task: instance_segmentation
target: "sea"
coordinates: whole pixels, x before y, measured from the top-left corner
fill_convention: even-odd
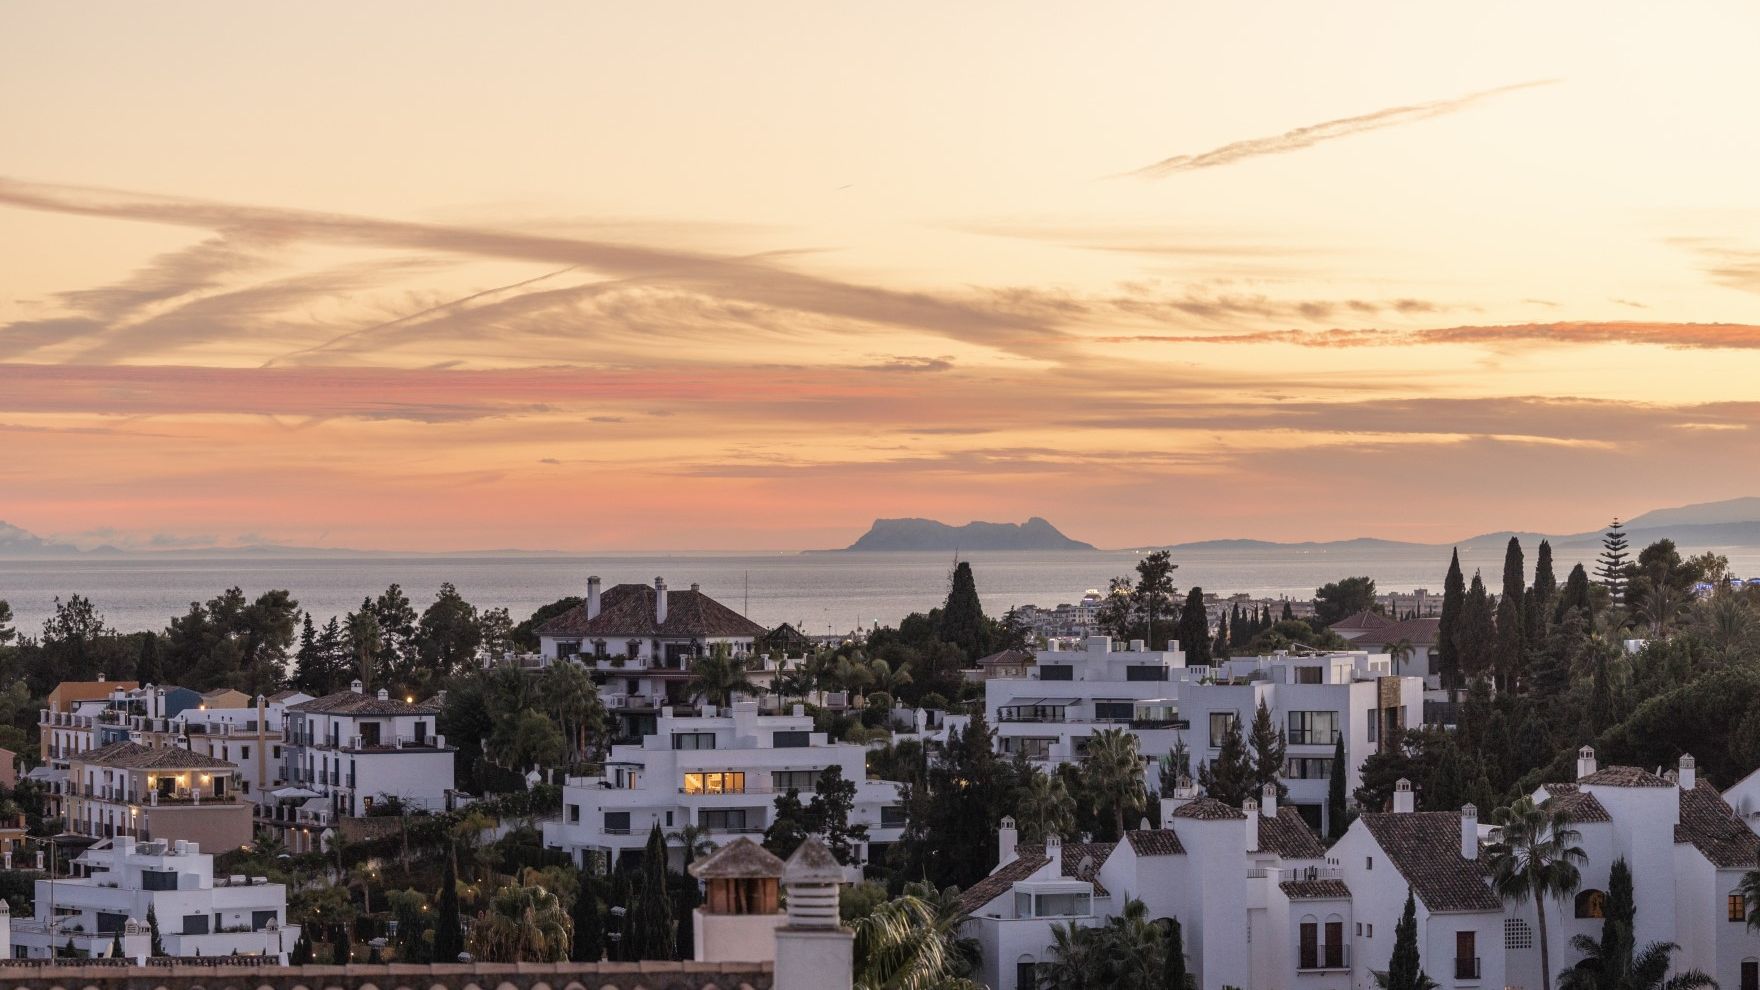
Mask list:
[[[392,555],[300,556],[229,554],[209,557],[135,555],[0,561],[0,601],[10,602],[19,632],[34,636],[53,612],[55,598],[78,594],[91,600],[110,626],[121,631],[162,630],[171,617],[236,585],[249,595],[286,588],[319,623],[345,614],[397,582],[419,610],[449,581],[478,608],[507,607],[516,621],[559,597],[584,594],[590,574],[612,584],[663,579],[675,590],[699,583],[703,591],[767,627],[788,621],[809,634],[839,634],[877,624],[894,625],[907,614],[940,605],[957,559],[971,562],[982,604],[992,616],[1022,603],[1047,607],[1076,602],[1088,589],[1104,589],[1112,577],[1131,574],[1145,550],[771,553],[627,553],[491,556]],[[1449,559],[1448,547],[1315,545],[1176,550],[1176,582],[1182,590],[1197,584],[1208,592],[1308,599],[1321,584],[1358,574],[1373,577],[1380,591],[1441,590]],[[1501,581],[1502,547],[1462,546],[1462,565],[1468,575],[1480,568],[1493,588]],[[1738,575],[1760,574],[1760,547],[1720,547]],[[1592,566],[1593,547],[1557,552],[1554,563],[1560,581],[1579,558]]]

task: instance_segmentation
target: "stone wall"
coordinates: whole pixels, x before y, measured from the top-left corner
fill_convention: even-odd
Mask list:
[[[85,961],[70,965],[58,960],[24,961],[0,960],[0,990],[774,990],[771,964],[678,962],[367,965],[293,967],[244,964],[236,960],[217,960],[210,965],[183,960],[145,965]]]

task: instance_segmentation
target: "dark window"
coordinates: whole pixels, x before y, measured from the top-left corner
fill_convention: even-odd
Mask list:
[[[1096,701],[1095,706],[1095,720],[1103,722],[1127,722],[1132,719],[1134,712],[1134,706],[1132,702],[1114,702]]]
[[[773,748],[804,748],[810,746],[810,732],[802,730],[791,730],[789,731],[778,731],[773,734]]]
[[[907,822],[906,809],[901,805],[888,805],[881,808],[881,827],[888,828],[905,826]]]
[[[704,809],[699,812],[699,825],[711,831],[734,832],[748,831],[748,815],[746,809]]]
[[[182,933],[183,935],[207,934],[210,932],[210,923],[208,915],[203,914],[184,915]]]
[[[1339,717],[1336,711],[1290,711],[1288,715],[1287,743],[1300,745],[1335,745],[1339,732]]]
[[[1456,932],[1455,975],[1456,980],[1478,979],[1480,975],[1480,961],[1476,953],[1476,933],[1470,929]]]
[[[1287,759],[1285,779],[1331,779],[1333,759],[1329,758],[1303,757],[1291,757]]]
[[[716,748],[714,733],[673,733],[673,750],[710,750]]]
[[[1327,969],[1341,969],[1345,966],[1344,955],[1344,938],[1342,921],[1327,921],[1325,929],[1324,964]]]
[[[1581,919],[1600,919],[1604,917],[1605,903],[1605,893],[1599,890],[1589,889],[1578,892],[1575,898],[1575,917]]]
[[[96,932],[102,934],[111,934],[121,931],[129,917],[125,914],[103,912],[96,912]]]
[[[628,834],[631,828],[629,811],[604,813],[604,829],[607,833],[616,834]]]
[[[1752,960],[1743,960],[1740,966],[1740,990],[1760,990],[1760,961]]]
[[[277,922],[277,912],[273,910],[258,910],[252,912],[252,931],[263,931],[272,923]]]
[[[1036,963],[1029,961],[1017,962],[1016,990],[1033,990],[1038,984]]]
[[[1073,665],[1045,665],[1041,664],[1039,668],[1041,681],[1073,681]]]
[[[1298,968],[1306,970],[1318,969],[1319,960],[1318,931],[1317,923],[1312,922],[1303,922],[1300,926],[1299,957]]]
[[[822,771],[810,770],[794,770],[782,771],[772,771],[772,786],[775,791],[785,793],[791,789],[801,793],[814,793]]]
[[[1166,668],[1158,665],[1130,665],[1125,668],[1127,681],[1166,681],[1168,677]]]
[[[1302,666],[1295,669],[1295,684],[1323,684],[1322,668],[1315,666]]]
[[[142,875],[142,889],[149,891],[168,891],[178,889],[177,878],[177,873],[173,871],[143,870]]]
[[[1236,719],[1236,714],[1232,712],[1212,712],[1209,717],[1210,721],[1210,737],[1209,744],[1211,748],[1219,748],[1223,740],[1231,731]]]
[[[566,806],[567,814],[567,821],[572,824],[580,822],[580,806],[577,804],[570,804]]]

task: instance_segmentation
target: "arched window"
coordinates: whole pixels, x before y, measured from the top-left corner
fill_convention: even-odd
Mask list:
[[[1605,892],[1594,889],[1584,889],[1577,894],[1575,900],[1575,917],[1579,919],[1602,919],[1605,915]]]
[[[1037,965],[1031,954],[1023,954],[1018,957],[1016,964],[1016,990],[1034,990],[1038,982]]]

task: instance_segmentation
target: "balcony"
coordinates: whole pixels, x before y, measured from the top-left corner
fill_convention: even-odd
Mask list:
[[[1303,945],[1300,949],[1297,966],[1298,972],[1319,972],[1348,970],[1350,966],[1349,959],[1349,946],[1344,944],[1328,944],[1326,945]]]
[[[1478,981],[1481,977],[1481,958],[1476,957],[1457,957],[1454,961],[1454,978],[1458,981]]]
[[[428,752],[442,751],[446,748],[444,735],[428,735],[423,737],[407,736],[399,736],[377,739],[366,738],[359,736],[349,737],[346,741],[346,746],[338,747],[350,752],[360,752],[377,753],[413,750]]]

